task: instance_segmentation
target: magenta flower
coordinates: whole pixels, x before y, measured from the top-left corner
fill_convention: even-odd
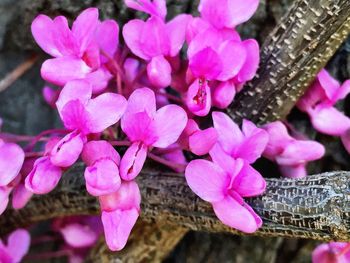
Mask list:
[[[297,105],[300,110],[306,112],[310,117],[313,127],[318,131],[325,134],[335,136],[340,136],[343,143],[348,152],[350,153],[350,118],[346,116],[335,108],[334,105],[337,101],[345,98],[350,91],[350,80],[346,81],[341,86],[326,70],[322,70],[318,75],[316,80],[300,100]]]
[[[279,121],[278,121],[262,126],[269,133],[269,141],[265,150],[263,156],[272,161],[275,161],[279,165],[282,175],[292,178],[301,178],[307,176],[306,167],[307,163],[321,158],[325,154],[325,149],[323,145],[315,141],[307,140],[298,140],[290,136],[287,129],[283,123]]]
[[[102,212],[102,221],[107,244],[112,251],[118,251],[124,248],[131,231],[136,222],[140,212],[140,207],[141,197],[139,189],[136,183],[132,181],[127,182],[123,181],[118,191],[112,194],[105,196],[99,196]]]
[[[322,244],[316,247],[312,254],[312,262],[315,263],[343,263],[350,262],[350,243],[342,242],[331,242],[326,244]]]
[[[12,232],[9,236],[7,241],[7,245],[3,244],[1,240],[0,241],[0,262],[5,263],[17,263],[21,262],[22,258],[27,254],[30,246],[30,237],[29,232],[23,229],[17,229],[16,231]]]
[[[163,19],[164,20],[167,13],[166,5],[166,1],[164,0],[124,0],[125,4],[130,8],[143,12],[144,12],[152,16],[157,16]]]
[[[82,158],[87,166],[84,173],[86,184],[87,191],[92,195],[97,196],[112,194],[118,190],[121,184],[121,180],[119,174],[119,170],[118,166],[120,162],[120,157],[116,150],[106,141],[89,141],[84,147],[82,154]]]
[[[172,69],[168,59],[177,56],[184,43],[185,39],[186,28],[191,16],[182,14],[174,18],[174,19],[167,23],[157,16],[151,16],[146,22],[138,19],[132,20],[126,24],[123,29],[123,35],[126,43],[133,53],[140,58],[148,61],[147,70],[148,79],[153,86],[157,88],[163,88],[169,86],[171,82],[171,75]],[[155,41],[149,41],[149,39],[153,39]]]
[[[12,143],[7,143],[0,139],[0,187],[2,186],[6,186],[14,180],[19,173],[22,167],[24,160],[25,156],[24,152],[21,147],[16,144]]]
[[[212,162],[205,160],[195,160],[190,162],[186,168],[185,175],[187,183],[194,193],[204,200],[211,203],[215,213],[222,223],[231,227],[247,233],[255,232],[262,224],[262,221],[249,205],[244,202],[243,197],[249,197],[262,194],[265,190],[266,183],[261,175],[248,164],[248,162],[242,159],[234,159],[225,153],[221,152],[215,155]]]
[[[50,160],[54,165],[62,167],[69,167],[78,159],[81,152],[86,141],[86,136],[91,133],[98,133],[119,121],[125,110],[127,105],[125,98],[120,95],[112,93],[105,93],[92,99],[92,88],[90,84],[82,80],[76,80],[67,83],[63,89],[56,103],[60,116],[66,128],[72,131],[57,143],[51,152]]]
[[[212,114],[214,126],[218,134],[218,142],[216,146],[210,151],[211,156],[221,149],[227,154],[234,158],[240,158],[246,160],[250,164],[255,162],[260,157],[266,146],[269,138],[267,132],[262,129],[258,128],[251,122],[247,120],[243,120],[242,131],[239,129],[238,125],[233,122],[227,115],[221,112],[213,112]]]
[[[61,15],[52,20],[44,15],[40,15],[34,19],[31,29],[34,37],[39,46],[47,53],[55,58],[47,60],[43,63],[41,70],[41,74],[44,79],[56,85],[65,85],[68,81],[76,79],[86,79],[92,84],[94,92],[98,92],[106,87],[108,81],[112,76],[102,64],[108,60],[100,52],[102,51],[112,57],[117,50],[119,29],[117,23],[112,20],[108,20],[101,23],[98,19],[98,9],[94,8],[88,8],[79,15],[73,24],[72,29],[69,29],[67,19]]]
[[[11,192],[11,188],[6,186],[2,186],[1,188],[0,186],[0,215],[6,210],[9,200],[9,196]]]
[[[214,0],[201,0],[198,9],[202,17],[209,22],[214,26],[219,29],[224,28],[233,28],[242,23],[250,19],[257,9],[259,4],[259,0],[222,0],[219,5],[218,2]]]
[[[147,88],[142,88],[134,91],[129,98],[127,108],[121,120],[121,127],[132,143],[122,158],[120,165],[120,175],[125,180],[132,180],[138,175],[142,168],[146,158],[148,149],[151,147],[166,148],[177,141],[185,127],[187,122],[187,114],[180,106],[174,105],[168,105],[156,110],[156,106],[155,95],[153,91]]]

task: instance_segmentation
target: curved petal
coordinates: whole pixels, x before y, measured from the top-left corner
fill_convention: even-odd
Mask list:
[[[98,69],[86,75],[87,76],[83,79],[86,81],[91,84],[93,94],[98,94],[105,90],[107,87],[109,83],[109,82],[113,77],[113,75],[103,66]]]
[[[82,55],[93,39],[98,23],[98,16],[99,16],[97,8],[90,8],[86,9],[77,17],[72,26],[72,31],[76,40],[79,45],[79,54]]]
[[[129,181],[134,179],[140,172],[146,160],[148,147],[143,144],[139,142],[136,142],[131,145],[127,150],[121,160],[120,167],[120,174],[123,180]]]
[[[171,72],[172,70],[170,65],[168,61],[162,56],[156,56],[158,57],[153,57],[151,61],[148,63],[147,68],[147,75],[150,82],[154,87],[159,88],[164,88],[170,85],[171,83]]]
[[[243,83],[252,79],[255,75],[259,65],[260,59],[260,53],[259,46],[258,42],[254,39],[249,39],[242,42],[243,45],[246,50],[246,59],[244,63],[237,76],[237,80],[241,83]]]
[[[299,178],[303,178],[307,176],[306,165],[304,164],[300,164],[296,165],[292,165],[290,166],[284,165],[280,165],[279,168],[281,173],[284,177],[296,179]]]
[[[189,110],[194,114],[198,116],[205,116],[209,113],[211,106],[211,92],[210,88],[205,80],[204,81],[202,80],[196,79],[191,85],[188,89],[186,96],[186,104]]]
[[[192,152],[197,155],[204,155],[208,153],[213,147],[216,144],[218,136],[217,131],[213,128],[208,128],[208,129],[196,131],[189,138],[189,147]]]
[[[130,8],[143,12],[144,12],[152,16],[158,16],[163,19],[164,19],[167,13],[166,5],[166,1],[164,0],[152,0],[154,1],[146,0],[124,0],[125,5]]]
[[[77,223],[73,223],[69,224],[64,226],[65,227],[60,228],[60,232],[62,235],[66,243],[70,246],[74,248],[79,248],[90,247],[95,244],[96,240],[97,242],[98,237],[97,233],[92,229],[86,225],[84,225]]]
[[[209,47],[206,47],[201,50],[193,55],[189,60],[189,67],[194,77],[199,78],[204,78],[208,80],[212,80],[217,78],[223,70],[223,66],[221,58],[220,59],[219,54]],[[231,59],[231,63],[232,65],[232,61]]]
[[[9,200],[9,196],[11,192],[11,188],[7,187],[0,187],[0,215],[6,210]],[[1,260],[1,256],[0,258]]]
[[[218,202],[213,203],[213,208],[216,215],[222,223],[228,226],[236,229],[246,233],[253,233],[262,225],[262,221],[258,215],[250,208],[250,206],[245,203],[242,198],[238,197],[234,198],[228,195],[226,198]]]
[[[337,96],[337,93],[340,87],[340,83],[331,76],[327,70],[323,69],[318,73],[317,77],[317,81],[318,80],[328,99],[334,103],[337,101],[333,99]]]
[[[135,224],[139,215],[138,209],[131,209],[129,210],[116,210],[111,212],[107,212],[103,211],[102,214],[102,220],[107,246],[113,251],[119,251],[124,248],[125,245],[133,227]]]
[[[21,262],[22,258],[28,253],[30,245],[30,239],[31,241],[30,235],[28,231],[23,229],[17,229],[16,231],[12,232],[8,238],[8,242],[7,249],[8,253],[10,254],[13,261],[11,262]]]
[[[22,209],[29,201],[33,194],[32,192],[28,191],[25,187],[23,183],[21,183],[15,187],[12,193],[12,207],[15,209]]]
[[[72,100],[67,103],[60,112],[60,115],[63,123],[65,127],[69,130],[76,130],[82,132],[83,134],[87,134],[90,133],[91,119],[89,112],[87,112],[85,106],[78,100]]]
[[[165,148],[172,144],[176,142],[179,137],[184,129],[187,123],[187,115],[185,111],[179,106],[175,105],[168,105],[159,109],[155,114],[154,119],[155,131],[158,138],[157,141],[152,144],[154,147]]]
[[[87,127],[91,133],[96,133],[101,132],[105,129],[114,124],[118,122],[124,113],[127,107],[127,102],[125,98],[121,95],[112,93],[105,93],[89,101],[86,108],[89,113],[90,117],[89,123]]]
[[[44,15],[38,15],[33,21],[31,25],[31,31],[34,38],[38,45],[47,53],[54,57],[58,57],[62,56],[55,43],[54,38],[54,32],[53,30],[54,26],[53,22],[48,16]]]
[[[230,180],[230,178],[226,172],[217,165],[211,162],[204,160],[198,159],[190,162],[187,166],[185,172],[185,176],[187,183],[193,192],[197,195],[202,199],[209,202],[216,202],[220,201],[224,199],[227,191]]]
[[[68,22],[66,17],[62,16],[58,16],[53,19],[54,28],[53,26],[54,33],[53,31],[54,40],[56,45],[56,46],[62,55],[63,56],[73,56],[75,57],[79,55],[79,47],[77,42],[73,34],[69,28]]]
[[[238,174],[234,179],[232,187],[239,195],[243,197],[247,197],[256,196],[261,194],[265,191],[266,185],[266,183],[264,179],[258,171],[257,171],[246,162],[244,162],[244,164],[241,170]]]
[[[214,90],[212,94],[212,98],[213,104],[216,107],[220,109],[224,109],[228,107],[232,102],[236,94],[236,89],[234,83],[231,81],[224,81],[226,82],[221,82]]]
[[[140,211],[141,196],[139,188],[135,181],[123,181],[119,189],[115,192],[111,194],[99,197],[101,208],[104,211],[110,212],[118,209],[123,210],[128,210],[134,208]]]
[[[87,66],[85,62],[79,58],[67,57],[59,57],[61,58],[50,59],[46,60],[42,65],[41,70],[41,75],[43,79],[49,82],[59,86],[63,86],[69,81],[77,79],[83,79],[87,74],[91,72],[91,68]]]
[[[215,51],[217,52],[219,47],[223,41],[222,37],[224,36],[217,30],[211,27],[210,27],[206,30],[200,31],[192,40],[188,47],[187,53],[187,57],[188,57],[190,61],[192,57],[196,54],[202,50],[206,48],[210,48]]]
[[[52,150],[50,154],[50,160],[53,165],[61,167],[69,167],[75,163],[78,159],[83,149],[84,144],[86,139],[82,134],[76,131],[72,131],[74,132],[68,134],[59,141]]]
[[[210,156],[214,163],[221,167],[225,172],[231,176],[231,181],[233,181],[234,177],[239,173],[242,168],[244,163],[242,159],[235,159],[233,158],[223,150],[221,146],[217,142],[209,152]]]
[[[95,162],[93,166],[88,166],[85,170],[84,176],[85,178],[87,191],[92,195],[95,196],[107,195],[117,191],[121,184],[121,180],[119,175],[119,171],[118,167],[115,162],[109,159],[102,159]]]
[[[119,41],[119,27],[117,23],[113,20],[106,20],[99,24],[96,31],[95,35],[95,39],[101,50],[106,53],[111,57],[113,57],[117,49]],[[104,62],[108,62],[108,58],[104,58]]]
[[[120,156],[119,154],[109,142],[102,140],[98,140],[100,141],[90,141],[85,144],[82,153],[82,158],[84,162],[86,165],[91,166],[97,161],[101,159],[108,159],[112,160],[115,164],[119,165],[120,161]]]
[[[145,111],[151,117],[153,117],[156,111],[156,104],[155,95],[153,91],[151,89],[147,88],[139,88],[134,91],[130,96],[128,100],[128,105],[125,114],[132,114]]]
[[[233,153],[234,150],[238,148],[238,146],[242,143],[243,139],[243,135],[237,124],[234,123],[225,113],[219,112],[213,112],[212,115],[214,127],[217,130],[218,134],[218,141],[219,143],[225,151],[229,154]]]
[[[48,157],[40,157],[35,163],[33,169],[25,179],[25,186],[30,192],[37,194],[46,194],[54,189],[58,183],[62,175],[62,170],[58,167],[53,165]]]
[[[346,80],[348,81],[345,81],[337,91],[336,95],[334,96],[333,101],[336,102],[339,100],[343,99],[349,94],[350,90],[350,80]]]
[[[19,173],[22,167],[24,160],[25,156],[24,152],[21,147],[14,143],[2,143],[4,144],[0,144],[0,186],[5,186],[9,184]]]
[[[166,30],[170,40],[170,54],[168,54],[172,57],[176,56],[180,51],[184,43],[188,23],[192,20],[192,16],[186,14],[182,14],[177,16],[166,24]]]
[[[143,59],[148,60],[150,59],[150,56],[146,54],[145,53],[141,44],[139,40],[140,35],[141,35],[144,28],[145,22],[141,20],[137,19],[133,19],[124,25],[122,32],[124,40],[127,45],[134,54],[139,57]]]

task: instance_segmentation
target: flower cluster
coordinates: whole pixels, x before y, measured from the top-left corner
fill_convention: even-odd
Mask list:
[[[258,6],[259,0],[222,1],[219,5],[215,0],[201,0],[199,7],[199,18],[182,13],[169,21],[165,20],[167,13],[165,0],[124,0],[128,7],[150,15],[146,20],[134,19],[125,24],[120,32],[124,40],[119,42],[119,25],[113,20],[100,21],[97,8],[88,8],[79,15],[70,29],[67,19],[61,15],[53,19],[42,14],[35,18],[31,27],[34,38],[40,47],[51,57],[42,64],[41,75],[47,84],[43,90],[43,96],[50,106],[56,108],[64,128],[45,131],[35,137],[0,135],[0,214],[5,210],[11,191],[13,208],[22,208],[33,194],[47,194],[57,186],[64,172],[81,159],[86,165],[84,175],[87,192],[98,199],[100,204],[102,224],[107,244],[111,250],[118,251],[123,248],[141,212],[141,193],[136,180],[148,157],[178,172],[185,172],[185,178],[190,188],[202,199],[212,204],[215,213],[222,223],[247,233],[255,232],[262,224],[262,220],[243,199],[262,194],[266,187],[265,180],[252,165],[261,155],[279,164],[283,175],[296,178],[306,176],[306,163],[322,157],[325,151],[323,146],[316,142],[291,136],[283,122],[274,122],[259,128],[248,120],[243,120],[241,128],[224,113],[216,110],[227,108],[246,82],[254,78],[259,62],[259,45],[254,39],[242,40],[235,28],[253,15]],[[322,71],[317,82],[299,103],[299,107],[310,115],[315,126],[325,133],[330,130],[322,119],[335,115],[339,118],[348,119],[333,108],[335,102],[346,95],[350,85],[340,86]],[[55,229],[61,233],[70,248],[77,248],[77,258],[82,253],[79,249],[92,246],[102,231],[95,219],[73,218],[66,220],[55,220]],[[341,136],[346,146],[349,135],[350,121],[345,121],[331,134]],[[23,149],[14,142],[29,141]]]

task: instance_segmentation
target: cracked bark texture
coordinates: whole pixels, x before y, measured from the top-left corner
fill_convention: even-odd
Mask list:
[[[332,240],[345,241],[350,241],[350,172],[330,172],[297,180],[289,179],[267,179],[267,189],[264,195],[246,200],[261,217],[264,223],[262,228],[252,235],[268,237],[282,237],[305,238],[326,241]],[[187,185],[183,175],[174,173],[160,172],[160,169],[154,170],[144,169],[137,179],[142,195],[142,220],[153,222],[157,219],[198,231],[223,232],[242,234],[237,231],[224,225],[218,220],[213,212],[210,204],[202,200],[193,193]],[[65,216],[85,214],[99,214],[100,210],[96,198],[88,195],[85,190],[85,184],[83,176],[83,165],[75,165],[64,177],[59,187],[45,197],[35,196],[24,209],[16,211],[9,208],[0,218],[0,234],[4,234],[16,227],[27,226],[45,219]]]

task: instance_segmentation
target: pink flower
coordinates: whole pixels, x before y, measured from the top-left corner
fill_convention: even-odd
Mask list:
[[[171,82],[171,75],[172,69],[168,59],[177,56],[184,43],[186,30],[187,25],[191,18],[189,15],[182,14],[167,23],[157,16],[151,16],[146,22],[138,19],[132,20],[126,24],[123,29],[123,35],[126,43],[134,54],[148,62],[147,71],[148,79],[153,86],[157,88],[163,88],[169,86]],[[149,41],[149,39],[153,39],[155,41]]]
[[[130,8],[140,11],[144,12],[152,16],[157,16],[163,19],[164,20],[167,13],[166,5],[166,1],[164,0],[124,0],[125,4]]]
[[[11,192],[11,188],[6,186],[2,186],[1,188],[0,186],[0,215],[6,210],[9,200],[9,196]]]
[[[24,152],[21,147],[16,144],[12,143],[7,143],[0,139],[0,187],[3,186],[7,186],[10,182],[14,180],[19,173],[23,164],[25,156]]]
[[[112,93],[105,93],[92,99],[92,88],[90,84],[82,80],[76,80],[67,83],[63,89],[56,103],[57,108],[61,118],[66,128],[72,131],[57,143],[51,152],[50,160],[54,165],[62,167],[69,167],[78,159],[81,152],[86,141],[86,135],[93,133],[98,133],[119,121],[127,106],[126,99],[120,95]]]
[[[315,263],[343,263],[350,262],[350,248],[349,243],[343,242],[331,242],[326,244],[322,244],[316,247],[312,254],[312,262]]]
[[[90,83],[93,84],[93,91],[97,92],[106,87],[106,83],[113,75],[106,74],[106,70],[102,64],[108,60],[100,53],[101,50],[112,57],[116,51],[118,43],[118,35],[119,29],[117,23],[112,20],[108,20],[101,23],[98,19],[98,10],[95,8],[88,8],[79,15],[73,24],[72,29],[69,29],[67,20],[64,16],[59,16],[52,20],[48,17],[44,15],[40,15],[34,19],[31,29],[34,37],[39,46],[47,53],[55,58],[47,60],[43,63],[41,70],[42,77],[46,80],[57,85],[65,85],[68,81],[76,79],[84,79],[91,80]]]
[[[116,150],[106,141],[89,141],[84,147],[82,154],[82,158],[87,166],[84,174],[86,182],[87,191],[92,195],[96,196],[107,195],[117,191],[121,184],[121,180],[119,174],[119,170],[118,166],[120,162],[120,157]]]
[[[257,9],[259,4],[259,0],[222,0],[218,5],[218,2],[214,0],[201,0],[198,9],[202,17],[209,22],[214,26],[219,29],[224,28],[233,28],[242,23],[250,19]]]
[[[263,128],[269,133],[269,141],[265,150],[263,156],[279,164],[281,172],[284,176],[292,178],[301,178],[307,176],[306,168],[307,162],[319,159],[324,155],[325,151],[324,146],[315,141],[307,140],[298,140],[290,136],[286,127],[282,122],[277,121],[263,126]]]
[[[113,251],[118,251],[124,248],[131,231],[136,222],[140,212],[140,208],[141,196],[137,184],[132,181],[126,182],[124,181],[117,192],[109,195],[100,197],[100,201],[102,212],[102,219],[107,245]]]
[[[187,149],[197,155],[204,155],[208,153],[213,147],[217,141],[218,135],[217,131],[213,128],[209,128],[201,130],[198,125],[193,119],[189,119],[185,128],[179,139],[180,144],[183,149]]]
[[[234,159],[225,153],[221,152],[214,156],[213,162],[205,160],[195,160],[190,162],[186,168],[185,175],[187,183],[194,193],[204,200],[211,203],[215,213],[222,223],[231,227],[247,233],[255,232],[262,224],[260,217],[253,211],[251,207],[244,202],[243,197],[247,197],[259,195],[264,192],[266,184],[262,176],[248,164],[248,162],[242,159]]]
[[[142,88],[134,91],[129,98],[127,109],[121,120],[121,127],[132,143],[122,158],[120,165],[120,175],[125,180],[132,180],[138,175],[141,170],[146,158],[148,148],[151,147],[165,148],[176,142],[187,123],[187,116],[185,111],[180,107],[176,105],[168,105],[156,110],[155,95],[153,91],[147,88]]]
[[[27,254],[30,246],[30,237],[29,232],[23,229],[17,229],[16,231],[12,232],[9,236],[7,241],[7,245],[3,244],[0,239],[0,262],[5,263],[17,263],[21,262],[22,258]]]
[[[341,86],[326,70],[322,70],[318,75],[316,80],[300,100],[297,105],[300,110],[305,112],[309,115],[314,128],[318,131],[325,134],[335,136],[340,136],[345,147],[350,154],[350,118],[346,116],[335,108],[334,105],[337,101],[345,98],[350,91],[350,80],[346,81]]]
[[[210,153],[211,155],[220,148],[229,155],[234,158],[240,158],[245,160],[250,164],[255,162],[260,157],[266,146],[269,138],[267,132],[262,129],[258,128],[251,122],[247,120],[243,120],[242,131],[239,129],[238,125],[233,122],[230,117],[225,114],[221,112],[213,112],[212,114],[214,126],[218,134],[218,142],[216,146]]]

